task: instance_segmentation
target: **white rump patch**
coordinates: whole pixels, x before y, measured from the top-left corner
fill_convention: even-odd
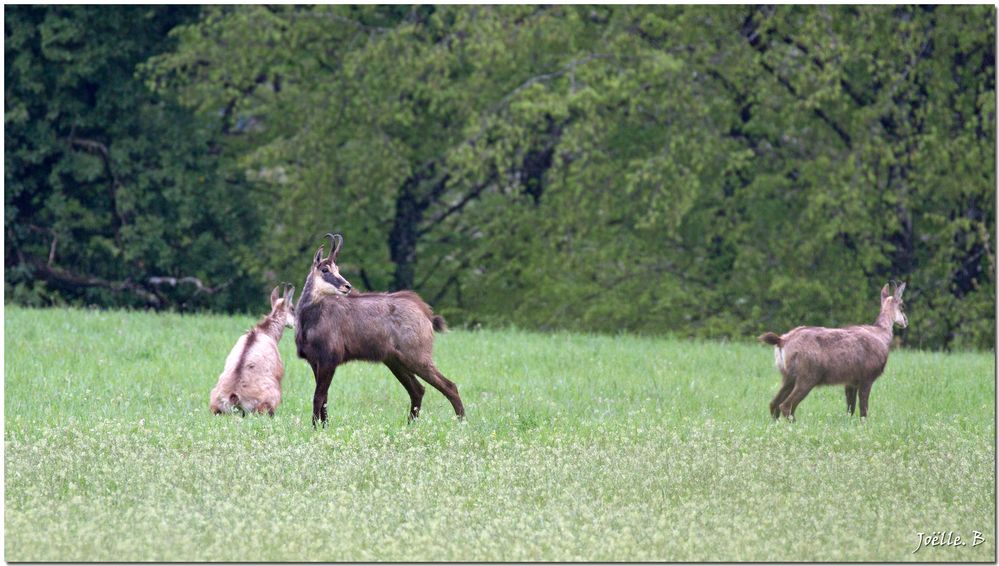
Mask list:
[[[778,369],[782,371],[785,369],[785,362],[784,358],[783,349],[780,347],[775,346],[774,351],[774,358],[775,364]]]

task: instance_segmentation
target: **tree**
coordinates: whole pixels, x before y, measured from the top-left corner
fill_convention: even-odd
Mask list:
[[[901,339],[920,347],[989,347],[994,343],[995,119],[994,11],[987,7],[531,6],[239,6],[209,8],[170,31],[175,45],[161,49],[140,67],[142,76],[163,101],[176,100],[195,115],[220,164],[247,177],[238,185],[258,207],[261,239],[237,261],[254,282],[300,279],[323,233],[345,232],[344,272],[357,287],[371,289],[415,288],[454,322],[746,338],[800,324],[842,325],[872,320],[880,287],[889,279],[906,280],[912,325]]]
[[[197,16],[197,9],[182,7],[17,6],[6,11],[5,28],[5,207],[7,295],[31,304],[86,303],[163,308],[244,308],[259,290],[259,283],[248,281],[240,259],[250,254],[259,226],[258,213],[238,175],[224,175],[216,157],[214,124],[195,120],[189,111],[149,91],[135,75],[135,65],[170,47],[167,31]]]

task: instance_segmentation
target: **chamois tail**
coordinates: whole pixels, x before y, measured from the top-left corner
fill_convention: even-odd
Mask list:
[[[780,347],[783,345],[781,338],[776,334],[772,332],[766,332],[758,337],[758,340],[764,343]]]
[[[447,326],[445,321],[443,317],[438,315],[434,315],[431,319],[434,331],[441,333],[447,331]]]

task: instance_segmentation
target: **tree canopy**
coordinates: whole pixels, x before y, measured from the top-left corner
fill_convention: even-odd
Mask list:
[[[160,308],[188,304],[148,278],[196,276],[216,293],[199,293],[196,306],[257,310],[266,287],[280,280],[300,282],[323,233],[344,232],[343,273],[358,289],[414,288],[454,323],[745,338],[802,324],[833,326],[874,320],[880,288],[888,279],[905,280],[911,325],[902,338],[916,347],[992,347],[995,337],[995,10],[984,6],[321,6],[178,8],[16,8],[7,17],[7,283],[22,300],[78,300],[80,291],[59,286],[61,269],[112,283],[86,301],[114,302],[113,296],[155,293]]]

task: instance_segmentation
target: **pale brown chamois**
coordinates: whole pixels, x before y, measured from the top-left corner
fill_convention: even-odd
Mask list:
[[[903,307],[902,295],[906,285],[903,281],[891,294],[887,283],[881,290],[881,312],[873,325],[860,325],[843,328],[797,327],[781,336],[769,331],[758,337],[760,341],[775,346],[775,363],[782,376],[782,385],[770,405],[772,418],[777,419],[782,415],[792,421],[796,407],[816,385],[844,385],[848,414],[853,415],[859,393],[861,418],[866,418],[868,411],[868,400],[873,383],[884,371],[892,341],[894,324],[906,329],[908,323]]]
[[[223,371],[210,395],[210,409],[214,415],[238,409],[244,416],[247,412],[273,415],[281,401],[281,382],[285,371],[278,348],[285,327],[293,328],[295,324],[295,314],[292,300],[294,292],[294,286],[287,286],[283,296],[279,296],[279,287],[275,287],[270,295],[271,312],[248,332],[239,338],[226,359]]]
[[[439,371],[432,358],[434,331],[443,332],[446,328],[444,319],[434,314],[429,306],[413,291],[387,293],[351,293],[352,285],[341,276],[336,264],[343,242],[341,234],[326,234],[331,241],[331,255],[323,259],[324,247],[318,249],[303,288],[297,309],[296,341],[298,356],[306,360],[313,369],[316,384],[313,402],[313,426],[320,420],[325,427],[327,420],[327,394],[335,371],[338,365],[354,360],[383,362],[404,387],[410,398],[409,421],[418,418],[425,388],[417,381],[418,376],[440,391],[450,402],[459,418],[464,418],[464,408],[456,386]]]

